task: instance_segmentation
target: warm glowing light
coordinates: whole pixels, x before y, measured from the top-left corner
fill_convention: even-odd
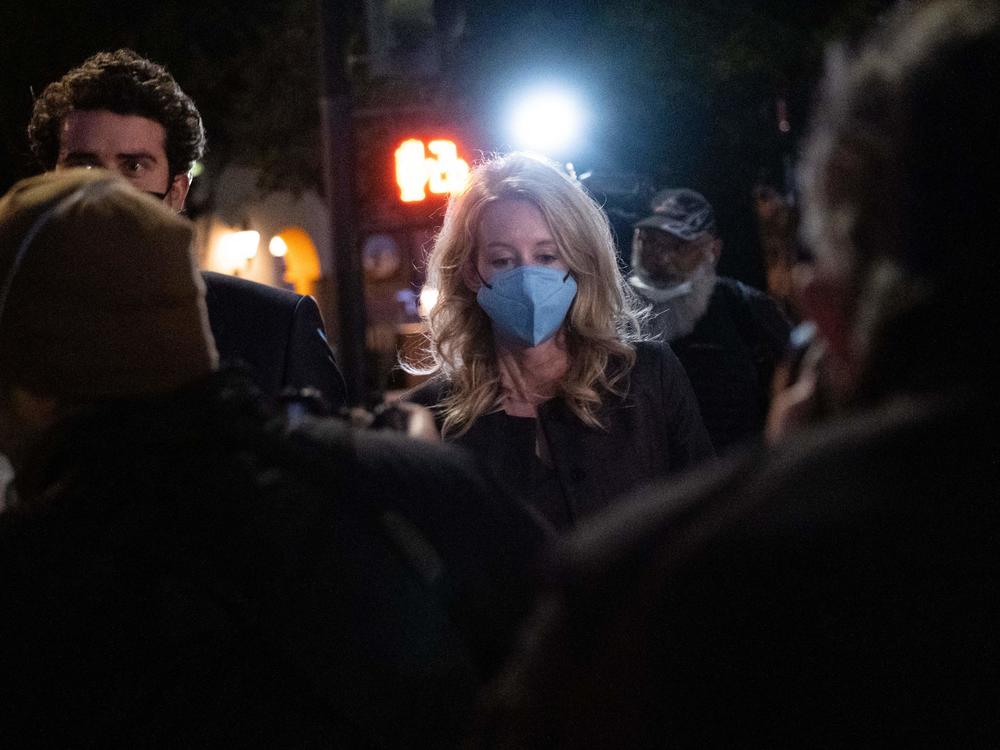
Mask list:
[[[257,255],[260,239],[260,232],[253,230],[246,230],[236,232],[229,236],[229,240],[238,250],[246,260],[250,260]]]
[[[469,172],[468,162],[458,156],[457,146],[452,140],[440,139],[432,140],[426,146],[421,140],[409,139],[401,143],[395,152],[395,168],[397,185],[400,189],[400,199],[404,202],[418,202],[424,200],[428,192],[441,195],[457,192],[463,188]],[[431,157],[427,156],[429,150]]]
[[[260,237],[259,232],[251,230],[246,231],[226,232],[220,235],[216,244],[216,256],[220,265],[231,272],[243,268],[257,253]]]
[[[302,228],[293,226],[285,228],[271,241],[280,240],[286,252],[282,255],[285,269],[282,278],[284,282],[291,284],[297,293],[305,295],[315,294],[316,285],[322,274],[318,251],[310,235]]]
[[[396,180],[400,190],[400,199],[404,202],[416,202],[424,200],[426,196],[425,187],[427,180],[425,162],[425,149],[422,141],[411,139],[403,142],[396,150],[395,155]]]
[[[273,257],[284,257],[288,251],[288,246],[285,240],[279,235],[275,235],[270,241],[268,246],[269,252]]]
[[[513,134],[519,147],[544,153],[561,152],[573,146],[578,137],[581,126],[582,116],[580,108],[573,96],[566,92],[554,89],[539,89],[525,97],[516,108],[513,114],[511,123]]]
[[[469,167],[466,161],[458,157],[456,144],[449,140],[433,140],[428,145],[428,150],[434,157],[426,160],[429,191],[436,194],[446,194],[458,192],[463,188],[469,173]]]
[[[418,309],[418,313],[421,318],[427,318],[430,312],[436,304],[439,294],[436,288],[425,285],[421,289],[419,296]]]

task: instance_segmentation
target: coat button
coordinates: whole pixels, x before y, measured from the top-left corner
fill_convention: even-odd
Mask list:
[[[581,481],[586,478],[586,473],[583,469],[579,468],[574,468],[571,472],[570,476],[572,481],[577,483]]]

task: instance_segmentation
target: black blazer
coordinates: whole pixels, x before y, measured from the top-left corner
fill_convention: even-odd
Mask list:
[[[320,390],[335,410],[346,404],[346,387],[328,343],[321,315],[314,298],[228,275],[203,271],[206,288],[206,301],[211,330],[222,362],[240,362],[248,366],[256,383],[265,393],[274,396],[288,388],[297,389],[311,387]]]

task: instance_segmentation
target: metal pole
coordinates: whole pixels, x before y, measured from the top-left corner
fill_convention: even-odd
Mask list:
[[[366,395],[365,352],[366,336],[365,305],[360,255],[357,234],[358,218],[351,88],[348,72],[348,38],[356,20],[349,12],[350,4],[334,0],[317,0],[317,15],[319,26],[320,83],[319,102],[321,121],[324,180],[334,251],[334,265],[339,324],[339,340],[337,344],[340,365],[347,384],[348,404],[362,405]]]

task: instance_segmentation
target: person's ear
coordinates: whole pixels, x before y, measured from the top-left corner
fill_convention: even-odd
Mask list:
[[[188,192],[189,192],[191,180],[188,173],[184,172],[175,176],[172,180],[165,198],[165,203],[178,213],[183,210]]]

